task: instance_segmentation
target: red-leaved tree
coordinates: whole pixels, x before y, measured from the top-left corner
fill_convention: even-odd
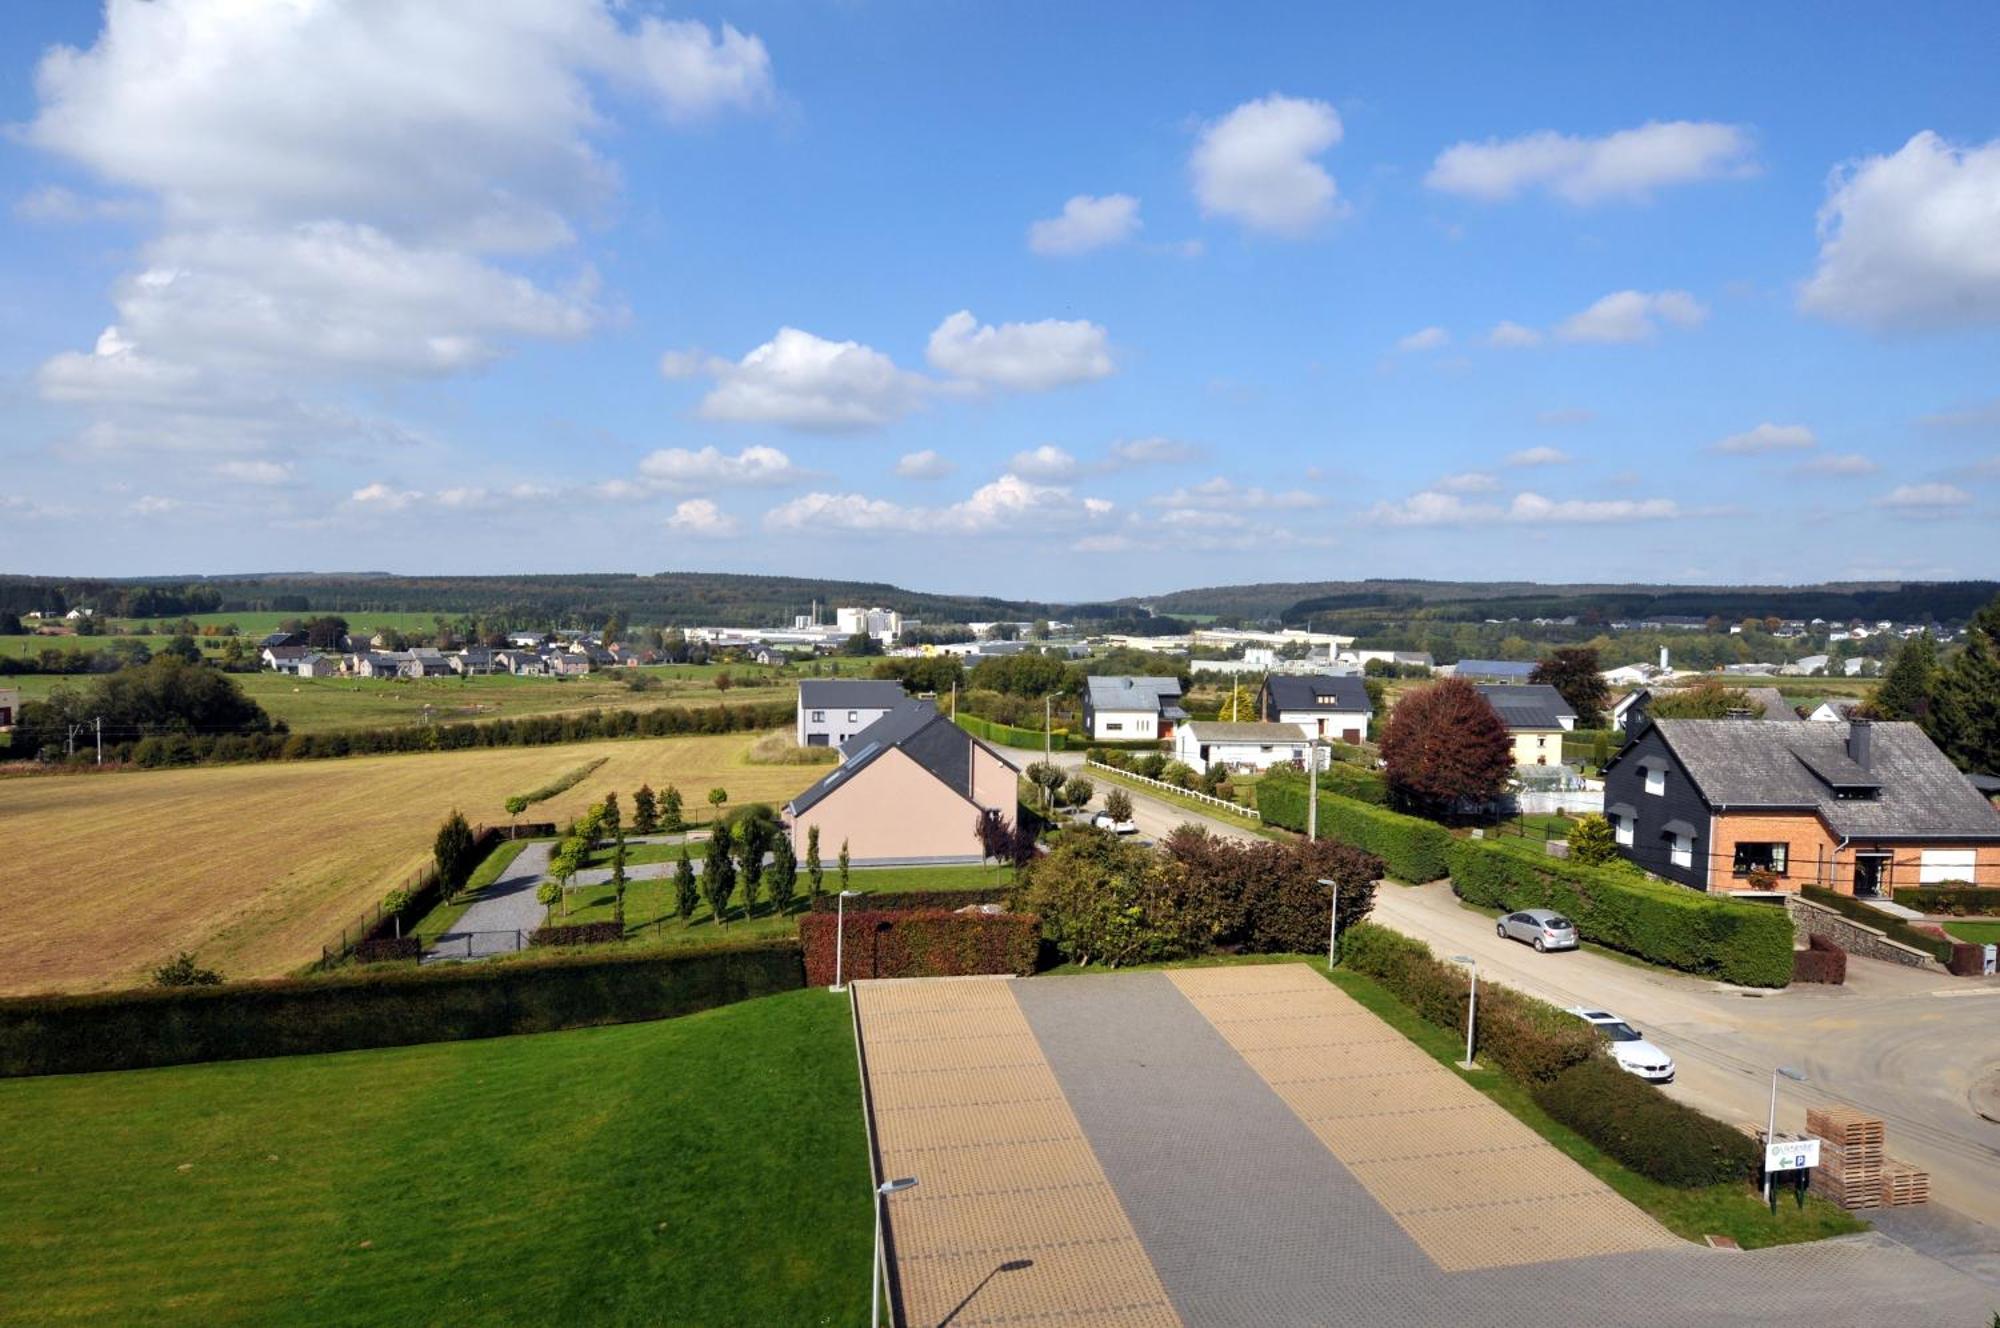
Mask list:
[[[1514,769],[1513,748],[1507,728],[1494,709],[1471,683],[1453,677],[1409,693],[1394,707],[1379,742],[1392,790],[1401,800],[1434,813],[1454,810],[1465,804],[1486,802],[1499,793]]]

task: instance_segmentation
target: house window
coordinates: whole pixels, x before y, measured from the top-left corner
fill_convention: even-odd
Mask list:
[[[811,712],[811,720],[814,722],[825,722],[825,712],[822,710],[815,710]]]
[[[1635,817],[1627,815],[1614,814],[1609,818],[1613,827],[1615,843],[1622,847],[1633,847],[1634,841]]]
[[[1115,732],[1122,731],[1124,723],[1116,721],[1107,721],[1102,724],[1102,728],[1107,732]]]
[[[1788,856],[1788,844],[1781,842],[1740,842],[1735,845],[1732,871],[1735,876],[1742,877],[1754,872],[1770,872],[1783,877],[1787,872]]]
[[[858,718],[858,711],[850,710],[847,714],[847,721],[850,723],[856,722]]]
[[[1645,769],[1644,789],[1647,794],[1658,796],[1663,796],[1665,791],[1666,775],[1664,768],[1656,766],[1650,766]]]
[[[1685,869],[1692,868],[1693,850],[1693,835],[1676,832],[1669,832],[1670,850],[1670,861],[1673,866]]]

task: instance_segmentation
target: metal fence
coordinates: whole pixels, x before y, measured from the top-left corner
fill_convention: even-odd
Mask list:
[[[455,930],[444,933],[424,954],[424,962],[473,959],[518,952],[528,947],[532,932],[525,930],[510,929],[506,930]]]

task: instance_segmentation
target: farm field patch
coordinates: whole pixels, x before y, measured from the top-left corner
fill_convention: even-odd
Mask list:
[[[317,959],[324,942],[429,858],[431,837],[453,807],[475,822],[504,822],[503,802],[599,755],[609,759],[587,779],[533,810],[534,819],[564,821],[615,790],[627,804],[638,785],[676,786],[696,805],[714,785],[728,788],[732,803],[781,802],[813,782],[811,768],[750,765],[745,758],[752,735],[735,734],[92,775],[0,779],[0,822],[26,851],[0,855],[0,887],[13,902],[0,938],[0,994],[103,988],[143,982],[150,969],[184,949],[231,977],[280,976]]]

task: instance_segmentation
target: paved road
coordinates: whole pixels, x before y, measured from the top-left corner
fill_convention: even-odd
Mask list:
[[[1886,1119],[1888,1153],[1931,1171],[1934,1199],[2000,1229],[2000,1125],[1975,1114],[1969,1098],[1980,1071],[2000,1064],[2000,980],[1968,980],[1854,957],[1844,987],[1805,986],[1759,994],[1590,952],[1540,955],[1518,943],[1499,939],[1487,914],[1462,906],[1444,882],[1415,888],[1385,883],[1378,888],[1374,919],[1427,942],[1442,953],[1470,953],[1479,960],[1481,975],[1561,1005],[1599,1004],[1628,1018],[1674,1057],[1681,1072],[1671,1094],[1726,1118],[1762,1122],[1767,1115],[1771,1065],[1781,1063],[1806,1069],[1809,1084],[1781,1084],[1779,1128],[1801,1129],[1806,1105],[1854,1104]]]
[[[1183,805],[1154,796],[1134,786],[1114,783],[1100,771],[1086,768],[1083,753],[1064,753],[1055,754],[1055,762],[1067,769],[1075,770],[1093,781],[1097,790],[1091,804],[1092,809],[1100,809],[1109,790],[1115,786],[1128,793],[1133,802],[1135,823],[1142,838],[1155,841],[1165,838],[1181,825],[1193,823],[1222,838],[1235,839],[1256,839],[1255,835],[1230,822],[1203,814]]]
[[[480,893],[452,930],[446,932],[424,956],[424,962],[459,960],[513,952],[525,944],[525,935],[541,925],[547,909],[535,899],[536,888],[546,874],[553,846],[549,840],[529,842],[509,866],[505,874]]]

